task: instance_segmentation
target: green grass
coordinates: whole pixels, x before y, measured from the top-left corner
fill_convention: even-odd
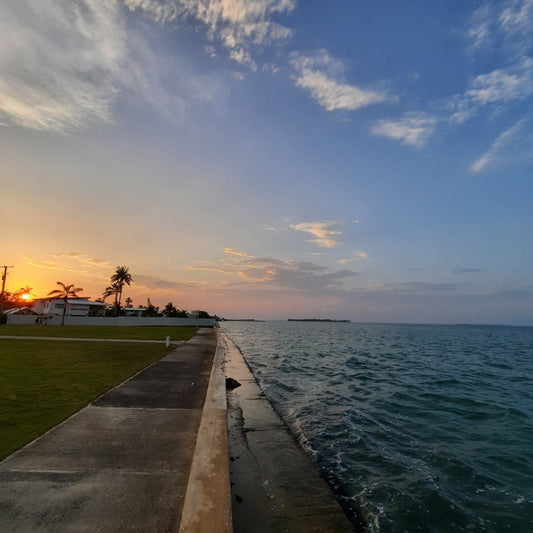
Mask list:
[[[0,460],[79,410],[108,390],[160,358],[174,348],[159,344],[145,344],[96,342],[16,340],[2,339],[0,343]],[[187,328],[162,328],[164,334],[158,333],[157,339],[173,330],[172,339],[176,338],[175,331]],[[130,334],[141,328],[133,328],[126,328]],[[37,329],[50,331],[54,328],[41,327]],[[100,329],[110,331],[115,328],[109,327]],[[64,336],[74,336],[72,331]],[[67,326],[56,329],[68,330]],[[137,336],[146,333],[137,331]],[[17,330],[25,326],[16,326]]]
[[[191,326],[156,326],[152,327],[122,326],[53,326],[31,325],[0,325],[0,335],[19,336],[62,337],[91,338],[111,338],[155,340],[164,340],[167,336],[171,336],[171,340],[187,340],[193,336],[195,332],[195,328]]]

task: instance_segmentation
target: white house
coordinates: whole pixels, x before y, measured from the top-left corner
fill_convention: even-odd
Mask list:
[[[143,307],[136,308],[130,307],[125,307],[121,309],[124,316],[133,316],[142,317],[142,313],[147,309]]]
[[[82,297],[78,298],[71,298],[67,299],[67,303],[66,316],[88,316],[89,314],[97,316],[104,316],[107,304],[100,302],[89,301],[89,297]],[[65,301],[61,298],[38,298],[33,301],[33,311],[38,314],[47,315],[63,315]]]

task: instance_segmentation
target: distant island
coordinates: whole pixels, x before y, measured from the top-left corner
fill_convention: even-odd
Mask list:
[[[315,318],[309,319],[299,319],[289,318],[288,321],[307,322],[338,322],[347,323],[351,322],[350,320],[346,320],[326,319],[319,319]]]

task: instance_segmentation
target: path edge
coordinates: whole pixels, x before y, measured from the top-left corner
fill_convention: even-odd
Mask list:
[[[231,533],[233,530],[232,519],[227,412],[224,365],[226,346],[217,328],[213,328],[216,339],[216,349],[193,457],[189,479],[178,531],[182,533]]]

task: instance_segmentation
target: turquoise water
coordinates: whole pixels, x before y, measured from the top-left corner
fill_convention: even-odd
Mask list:
[[[225,322],[221,326],[240,348],[265,392],[301,442],[314,456],[320,469],[354,522],[362,521],[367,531],[494,531],[533,532],[533,328],[481,326],[449,326],[284,322]]]

